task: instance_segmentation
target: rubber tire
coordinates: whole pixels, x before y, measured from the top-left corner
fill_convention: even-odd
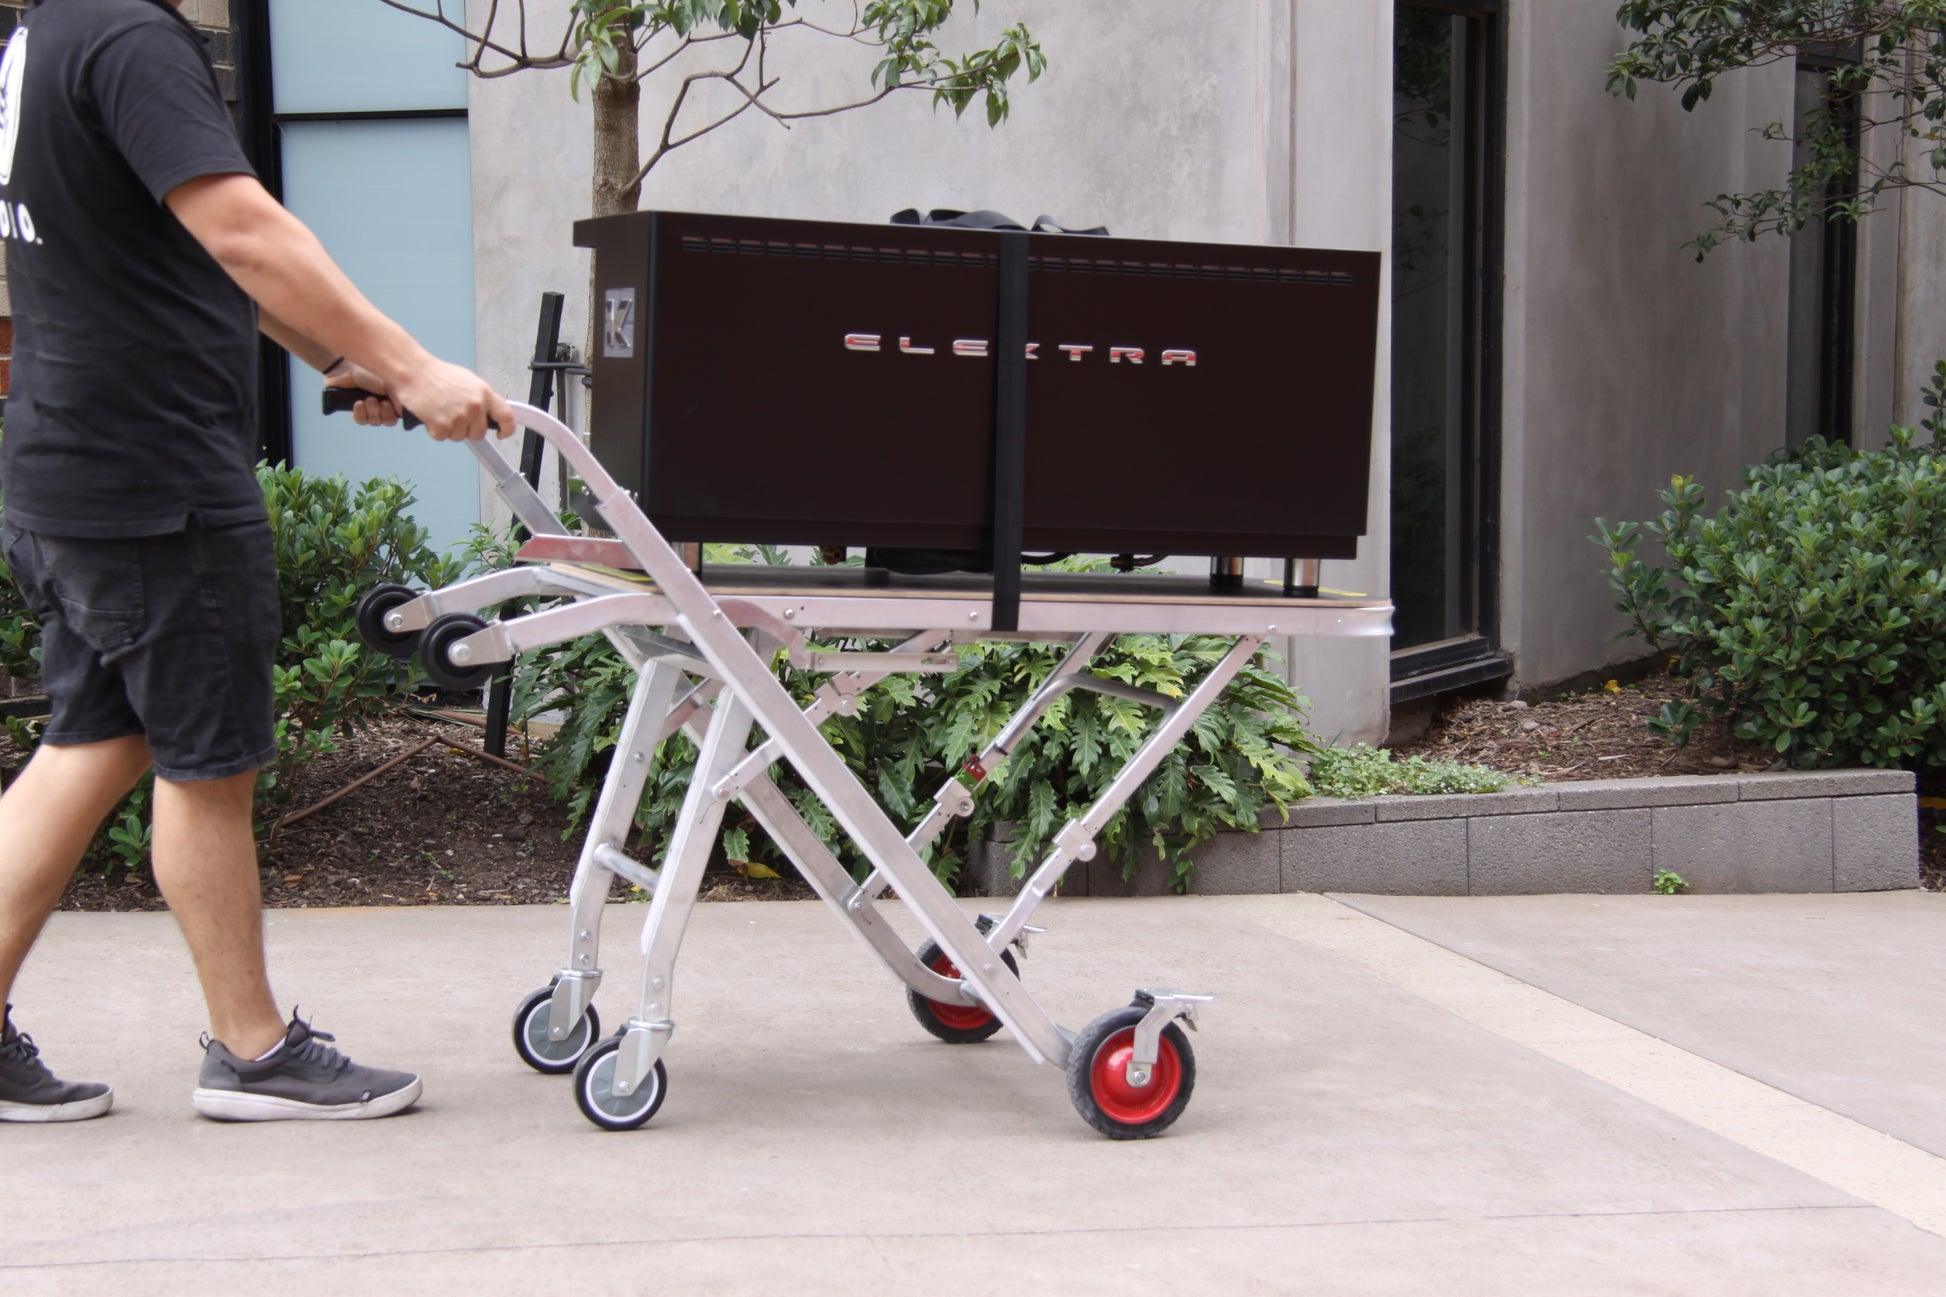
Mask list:
[[[582,1112],[596,1126],[612,1131],[633,1130],[648,1122],[660,1107],[667,1091],[666,1069],[659,1059],[652,1070],[653,1083],[645,1090],[622,1099],[606,1092],[612,1081],[617,1057],[624,1037],[617,1035],[601,1040],[584,1054],[575,1070],[574,1084],[576,1101]]]
[[[486,622],[474,615],[466,613],[449,613],[436,618],[425,630],[419,646],[419,657],[423,672],[432,683],[442,689],[458,692],[472,691],[483,686],[492,678],[499,664],[491,663],[462,667],[449,661],[446,654],[454,643],[485,628]]]
[[[412,657],[421,639],[421,631],[395,633],[385,628],[384,618],[387,613],[418,597],[417,592],[398,584],[380,584],[369,589],[361,596],[355,610],[355,624],[359,637],[366,647],[381,654],[402,659]]]
[[[909,1008],[922,1027],[930,1034],[949,1044],[968,1044],[985,1041],[1003,1026],[999,1019],[982,1007],[960,1003],[951,1004],[935,1001],[908,987],[906,992]],[[958,971],[935,942],[928,941],[916,954],[922,965],[943,976],[958,977]],[[1002,958],[1009,970],[1018,976],[1018,967],[1011,950],[1002,951]]]
[[[1161,1035],[1158,1059],[1151,1085],[1174,1085],[1165,1102],[1157,1104],[1164,1096],[1130,1089],[1121,1077],[1128,1055],[1132,1052],[1134,1027],[1147,1015],[1147,1007],[1139,1004],[1113,1010],[1094,1019],[1073,1041],[1066,1069],[1069,1097],[1086,1123],[1113,1140],[1151,1139],[1175,1123],[1188,1104],[1195,1082],[1195,1059],[1185,1034],[1176,1022],[1168,1023]]]
[[[553,987],[547,987],[534,992],[523,1000],[513,1018],[513,1038],[516,1052],[527,1065],[544,1074],[557,1075],[572,1072],[581,1058],[601,1036],[600,1019],[592,1004],[586,1009],[576,1031],[560,1042],[549,1041],[548,1033]]]

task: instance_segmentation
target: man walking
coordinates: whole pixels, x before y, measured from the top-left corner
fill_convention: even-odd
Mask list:
[[[359,423],[392,422],[408,407],[440,438],[476,438],[513,425],[505,401],[472,372],[437,360],[356,291],[308,230],[266,193],[243,157],[200,37],[169,0],[42,0],[27,12],[0,62],[0,225],[17,325],[11,396],[0,451],[5,553],[43,628],[42,677],[53,708],[40,749],[0,799],[0,1003],[8,999],[17,973],[99,824],[146,770],[154,769],[153,873],[186,938],[206,1002],[210,1026],[194,1107],[207,1116],[238,1120],[379,1117],[408,1108],[422,1092],[417,1076],[353,1064],[295,1016],[285,1023],[266,976],[252,814],[255,771],[274,755],[272,661],[279,634],[272,542],[253,473],[258,329],[339,384],[389,395],[359,403]],[[64,1121],[102,1115],[113,1103],[108,1086],[57,1081],[8,1009],[0,1022],[0,1121]]]

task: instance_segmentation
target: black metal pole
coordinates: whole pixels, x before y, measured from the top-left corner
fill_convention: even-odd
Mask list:
[[[564,294],[545,291],[542,296],[534,359],[531,369],[529,404],[544,410],[550,408],[554,391],[555,363],[564,307]],[[538,487],[544,443],[539,434],[529,429],[524,431],[520,464],[521,472],[530,485]]]
[[[541,410],[549,410],[554,395],[555,355],[559,340],[564,304],[564,294],[546,291],[542,297],[533,363],[530,367],[529,404]],[[504,757],[510,705],[511,667],[494,677],[489,688],[484,748],[491,755]],[[531,486],[538,486],[544,442],[538,434],[529,429],[524,431],[520,471]],[[516,541],[525,540],[525,529],[516,527]]]

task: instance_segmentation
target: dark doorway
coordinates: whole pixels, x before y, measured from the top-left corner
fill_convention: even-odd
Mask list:
[[[1395,9],[1391,405],[1392,431],[1391,592],[1396,606],[1393,679],[1424,681],[1405,697],[1492,677],[1506,668],[1493,647],[1492,584],[1497,465],[1497,313],[1500,104],[1498,4],[1400,0]]]

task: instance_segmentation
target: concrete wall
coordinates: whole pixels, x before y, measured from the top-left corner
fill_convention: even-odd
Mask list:
[[[1323,586],[1360,593],[1387,593],[1389,563],[1390,433],[1390,200],[1392,8],[1389,4],[1345,4],[1332,0],[1298,0],[1292,7],[1292,40],[1285,70],[1291,89],[1288,233],[1281,237],[1298,245],[1379,249],[1387,253],[1380,292],[1379,346],[1374,409],[1373,465],[1367,509],[1368,529],[1356,561],[1323,564]],[[1298,641],[1288,647],[1292,679],[1313,701],[1312,730],[1331,742],[1381,741],[1389,725],[1389,665],[1385,640],[1359,639]]]
[[[1783,439],[1789,248],[1782,238],[1720,248],[1700,265],[1680,247],[1708,223],[1706,199],[1781,183],[1791,146],[1762,140],[1755,129],[1791,116],[1791,68],[1754,69],[1723,79],[1706,107],[1684,114],[1672,89],[1645,85],[1636,104],[1603,93],[1603,68],[1625,40],[1609,5],[1526,2],[1506,5],[1507,86],[1501,517],[1500,639],[1517,660],[1517,685],[1536,688],[1643,653],[1640,641],[1620,641],[1592,521],[1649,518],[1671,473],[1693,474],[1718,496]],[[980,208],[1108,226],[1122,235],[1390,249],[1391,5],[1380,0],[1255,0],[1188,8],[1147,0],[1084,0],[1033,6],[996,1],[941,42],[948,50],[983,43],[1024,13],[1046,45],[1051,69],[1041,84],[1018,87],[1013,120],[997,131],[932,110],[921,95],[786,130],[753,114],[670,156],[646,183],[643,206],[877,222],[902,206]],[[565,74],[530,74],[472,84],[479,358],[490,378],[523,392],[537,295],[547,287],[569,294],[568,338],[584,337],[587,260],[570,247],[569,224],[587,210],[589,111],[568,99]],[[1917,193],[1861,230],[1857,420],[1863,442],[1876,442],[1889,418],[1918,419],[1916,388],[1946,345],[1946,199]],[[1378,738],[1387,726],[1385,645],[1362,642],[1287,645],[1292,679],[1317,703],[1313,727],[1328,738]],[[1388,566],[1389,354],[1381,345],[1368,534],[1357,561],[1326,565],[1327,587],[1384,594]],[[807,106],[851,98],[868,80],[869,57],[786,43],[776,53],[788,104]],[[645,93],[644,135],[659,134],[672,83],[666,76]],[[566,0],[534,0],[536,42],[551,36]]]
[[[1661,511],[1657,494],[1675,472],[1698,477],[1716,500],[1738,484],[1737,470],[1780,445],[1785,416],[1789,243],[1780,237],[1720,246],[1700,265],[1678,246],[1709,225],[1708,198],[1781,185],[1790,161],[1790,145],[1760,138],[1764,124],[1791,121],[1793,71],[1788,63],[1719,79],[1709,104],[1684,114],[1673,88],[1642,85],[1635,104],[1601,94],[1602,67],[1624,41],[1608,6],[1510,6],[1502,597],[1504,646],[1516,655],[1519,686],[1535,688],[1644,653],[1641,640],[1620,641],[1599,551],[1585,541],[1595,518],[1642,520]],[[1888,203],[1858,227],[1852,420],[1856,445],[1881,446],[1889,424],[1922,419],[1918,391],[1946,350],[1946,198],[1915,190]],[[1895,162],[1903,142],[1894,129],[1869,136],[1867,154],[1878,168]],[[1905,140],[1906,166],[1922,175],[1921,150]]]
[[[1894,420],[1905,426],[1915,427],[1931,413],[1921,404],[1920,391],[1932,376],[1935,363],[1946,358],[1946,193],[1909,190],[1900,199],[1900,275],[1898,291]],[[1904,139],[1906,173],[1931,180],[1937,177],[1926,157],[1928,140]]]
[[[1781,239],[1717,250],[1701,265],[1679,247],[1707,224],[1702,203],[1719,192],[1769,187],[1781,182],[1789,163],[1789,145],[1762,141],[1748,129],[1791,114],[1790,68],[1753,71],[1721,80],[1707,108],[1685,115],[1672,91],[1645,84],[1636,103],[1603,94],[1603,68],[1625,42],[1609,5],[1522,5],[1509,7],[1501,598],[1503,645],[1516,655],[1518,684],[1536,687],[1645,652],[1639,640],[1619,643],[1601,553],[1587,541],[1595,517],[1640,520],[1661,511],[1657,493],[1677,471],[1697,476],[1714,494],[1737,484],[1737,469],[1782,442],[1788,245]]]
[[[1107,224],[1117,235],[1384,250],[1388,242],[1390,5],[1309,0],[1245,0],[1212,7],[1169,6],[1154,0],[1074,0],[1060,5],[988,4],[939,43],[949,52],[990,42],[1005,24],[1027,17],[1048,52],[1049,72],[1039,84],[1017,87],[1012,120],[991,132],[975,107],[959,122],[915,93],[860,112],[782,127],[751,114],[671,156],[646,181],[643,207],[880,222],[903,207],[995,208],[1026,220],[1045,212],[1068,224]],[[589,113],[569,100],[565,75],[528,74],[472,84],[479,360],[487,377],[523,393],[538,294],[549,287],[569,294],[567,338],[585,334],[586,258],[570,246],[569,224],[587,211]],[[1376,740],[1386,726],[1386,667],[1383,642],[1299,647],[1290,655],[1292,676],[1316,701],[1315,726],[1325,734]],[[806,39],[781,43],[775,54],[784,103],[806,107],[856,98],[868,82],[871,58]],[[1355,591],[1383,591],[1383,537],[1373,535],[1355,562],[1326,564],[1325,584]],[[659,136],[673,82],[665,77],[644,92],[644,138]],[[1375,533],[1383,526],[1388,443],[1379,435],[1369,510]],[[1378,428],[1386,427],[1384,372],[1380,372]],[[561,12],[562,0],[542,0],[529,10]]]

